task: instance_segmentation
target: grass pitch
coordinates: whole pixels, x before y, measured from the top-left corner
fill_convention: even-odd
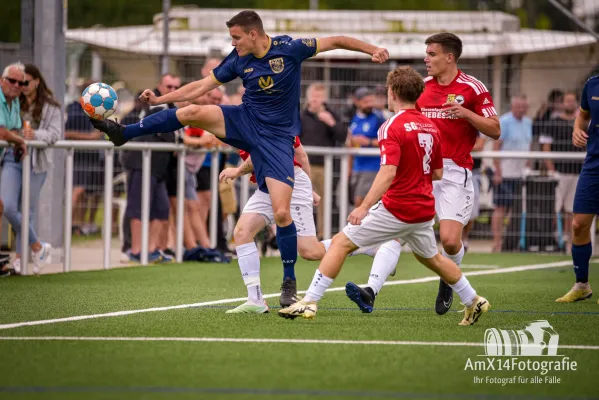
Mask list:
[[[264,315],[225,315],[226,310],[240,304],[246,293],[236,262],[229,264],[178,264],[32,277],[17,277],[0,280],[0,347],[3,369],[0,379],[0,398],[21,399],[234,399],[461,398],[591,398],[598,396],[596,377],[599,370],[599,307],[595,299],[572,304],[558,304],[553,301],[570,289],[574,278],[567,257],[526,254],[466,255],[464,273],[494,272],[468,277],[476,290],[490,301],[493,309],[472,327],[457,326],[462,317],[457,296],[451,313],[438,317],[433,310],[438,281],[413,281],[434,275],[418,264],[410,254],[403,254],[394,280],[401,283],[383,287],[372,314],[362,314],[340,289],[324,295],[315,321],[281,319],[276,315],[282,270],[278,259],[262,259],[262,281],[264,293],[276,295],[268,299],[272,313]],[[521,357],[517,360],[576,360],[576,370],[565,371],[473,370],[467,368],[467,361],[486,361],[483,339],[487,328],[522,330],[534,320],[547,320],[559,335],[559,357]],[[342,288],[348,280],[366,283],[372,259],[361,255],[348,260],[332,288]],[[299,260],[296,270],[299,290],[306,290],[318,264]],[[504,273],[507,267],[541,265],[541,269]],[[599,273],[591,266],[591,284],[598,281]],[[26,325],[20,323],[45,320],[49,323]],[[64,321],[60,319],[79,316],[83,319]],[[131,311],[107,316],[99,314]],[[551,266],[564,260],[563,266]]]

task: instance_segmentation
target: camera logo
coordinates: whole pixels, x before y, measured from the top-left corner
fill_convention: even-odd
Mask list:
[[[486,330],[484,338],[485,355],[490,356],[556,356],[558,347],[559,336],[547,320],[540,320],[529,323],[523,330],[507,330],[492,328]]]

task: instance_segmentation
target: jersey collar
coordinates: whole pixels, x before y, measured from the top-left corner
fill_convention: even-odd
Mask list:
[[[267,35],[268,37],[268,45],[265,51],[260,55],[255,57],[259,59],[264,57],[267,54],[271,47],[272,42],[272,38],[271,37]]]

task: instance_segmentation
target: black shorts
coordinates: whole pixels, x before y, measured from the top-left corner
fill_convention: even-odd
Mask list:
[[[196,178],[197,182],[196,189],[197,192],[204,191],[211,191],[211,166],[206,167],[202,166],[196,174]]]
[[[169,219],[169,210],[170,206],[166,186],[165,180],[158,181],[154,176],[150,176],[150,220],[160,220],[164,221]],[[141,220],[142,180],[142,170],[133,170],[128,172],[127,183],[127,208],[125,214],[127,218]]]

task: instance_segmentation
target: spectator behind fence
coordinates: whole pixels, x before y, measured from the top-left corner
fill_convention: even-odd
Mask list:
[[[196,188],[199,201],[192,206],[196,207],[193,212],[200,218],[194,218],[193,229],[198,239],[198,243],[201,247],[210,248],[210,242],[208,226],[211,203],[211,189],[212,187],[211,176],[212,154],[206,154],[202,163],[196,174],[197,183]],[[210,148],[223,144],[214,135],[199,128],[190,128],[187,133],[184,139],[186,145],[196,147]],[[205,103],[216,105],[221,104],[223,97],[222,93],[218,88],[212,90],[205,95]],[[222,223],[219,221],[217,233],[217,248],[224,252],[228,251],[226,240],[223,236]],[[222,161],[222,154],[219,158],[218,172],[224,164]],[[219,218],[222,216],[219,212]]]
[[[171,262],[173,258],[163,253],[168,245],[169,202],[166,184],[169,165],[172,153],[168,152],[158,151],[152,153],[151,161],[150,196],[150,227],[148,249],[148,261],[152,263],[163,262]],[[131,247],[128,252],[129,260],[135,262],[141,262],[141,208],[142,186],[142,153],[138,151],[127,151],[122,157],[123,165],[127,171],[127,203],[126,218],[130,219],[131,239]],[[158,96],[175,91],[181,86],[181,79],[176,75],[168,73],[162,76],[159,83],[154,91]],[[168,132],[143,136],[132,140],[139,142],[175,143],[175,132]],[[156,106],[148,108],[148,115],[166,108],[176,108],[173,103]]]
[[[24,65],[20,63],[15,63],[7,66],[3,71],[1,80],[0,101],[0,139],[15,144],[15,148],[10,150],[19,157],[27,152],[27,148],[24,140],[20,135],[20,130],[22,127],[22,121],[20,115],[20,106],[19,97],[25,84],[25,69]],[[6,255],[0,255],[0,277],[10,276],[11,272],[9,265],[9,257]],[[0,219],[4,210],[4,202],[0,199]],[[4,148],[0,148],[0,154],[4,153]],[[5,186],[0,184],[0,189]],[[16,189],[11,187],[11,191]],[[38,259],[41,254],[37,254]]]
[[[121,121],[124,124],[130,124],[137,123],[147,115],[149,107],[149,104],[140,100],[139,96],[143,93],[140,90],[134,98],[134,106]],[[125,263],[129,262],[129,254],[131,247],[131,220],[125,215],[123,219],[123,224],[122,228],[123,232],[123,243],[121,243],[121,247],[122,257],[121,261]],[[120,151],[118,155],[119,164],[123,167],[126,160],[127,155],[125,151]],[[129,172],[125,169],[126,177]]]
[[[386,87],[382,85],[378,85],[375,89],[375,109],[379,111],[379,113],[384,117],[382,118],[386,120],[392,117],[395,114],[389,110],[387,105],[388,97],[387,91]]]
[[[104,186],[104,150],[75,150],[74,155],[73,188],[72,199],[73,233],[79,235],[95,234],[100,231],[95,223],[95,219]],[[91,124],[88,117],[83,110],[78,100],[66,106],[65,140],[101,140],[105,137],[102,132],[95,130]],[[81,92],[94,81],[88,80],[79,88]]]
[[[209,248],[209,242],[205,225],[201,223],[199,200],[196,190],[197,183],[196,174],[201,167],[206,155],[204,154],[190,152],[186,154],[185,159],[184,188],[184,201],[183,240],[184,250],[190,250],[196,248],[199,242],[202,247]],[[174,256],[175,254],[174,250],[176,246],[176,224],[177,202],[176,192],[178,164],[176,163],[170,167],[169,175],[172,175],[167,182],[167,189],[169,193],[170,209],[169,226],[170,226],[168,243],[170,248],[165,253]],[[179,131],[180,139],[183,143],[186,143],[186,137],[190,131],[198,128],[186,127]],[[216,137],[213,135],[205,135],[205,139],[213,139],[212,144],[216,145]],[[190,104],[189,102],[174,103],[179,108],[184,107]],[[203,230],[199,235],[196,235],[197,225],[202,226]]]
[[[347,138],[347,132],[339,118],[327,105],[327,97],[325,85],[321,83],[313,83],[308,88],[306,92],[306,106],[300,114],[302,127],[300,135],[303,146],[334,147],[342,145]],[[315,192],[322,196],[324,195],[324,156],[320,155],[311,155],[310,160],[312,185]],[[324,218],[323,217],[324,207],[320,204],[317,208],[317,232],[320,240],[322,239]]]
[[[554,161],[547,158],[545,165],[550,176],[554,176],[558,181],[555,196],[555,210],[557,214],[559,242],[560,247],[565,249],[569,254],[571,246],[571,239],[570,234],[572,225],[574,196],[579,176],[582,169],[582,160],[572,160]],[[574,121],[578,113],[578,98],[576,92],[566,92],[563,97],[563,102],[560,113],[542,124],[539,141],[542,146],[543,151],[566,152],[582,152],[586,150],[574,146],[572,142],[572,134]],[[564,211],[563,218],[564,222],[562,226],[562,210]]]
[[[354,95],[357,100],[357,110],[350,123],[350,135],[348,141],[352,147],[374,148],[378,149],[378,141],[377,137],[379,127],[384,123],[384,119],[379,113],[374,110],[375,102],[375,97],[374,92],[364,87],[357,90]],[[354,156],[351,181],[351,186],[353,190],[354,206],[359,207],[372,184],[380,166],[380,156]]]
[[[523,171],[529,166],[529,161],[522,159],[494,159],[495,172],[493,177],[494,189],[494,194],[493,198],[494,208],[492,219],[492,227],[494,240],[493,247],[493,252],[498,252],[502,250],[505,213],[513,210],[516,200],[521,197]],[[511,111],[500,117],[501,136],[493,145],[493,151],[530,151],[532,139],[532,120],[525,115],[528,110],[528,101],[524,95],[511,97]],[[512,212],[511,218],[515,217]]]
[[[548,95],[546,102],[544,102],[538,110],[535,116],[535,121],[546,121],[555,118],[562,110],[563,106],[563,102],[564,92],[559,89],[552,89]]]
[[[60,138],[62,121],[60,105],[49,88],[37,67],[28,63],[25,67],[25,82],[20,99],[21,116],[24,125],[22,132],[25,139],[30,140],[40,140],[48,144],[53,144]],[[5,206],[5,214],[16,233],[16,255],[13,265],[13,269],[16,273],[20,273],[21,231],[22,218],[20,197],[23,178],[20,157],[10,148],[4,155],[0,189],[0,196]],[[33,273],[40,273],[44,264],[50,262],[50,244],[39,241],[35,230],[37,211],[41,190],[51,165],[47,149],[33,149],[30,160],[31,168],[29,179],[30,186],[29,242],[33,256],[32,261],[34,265]]]

